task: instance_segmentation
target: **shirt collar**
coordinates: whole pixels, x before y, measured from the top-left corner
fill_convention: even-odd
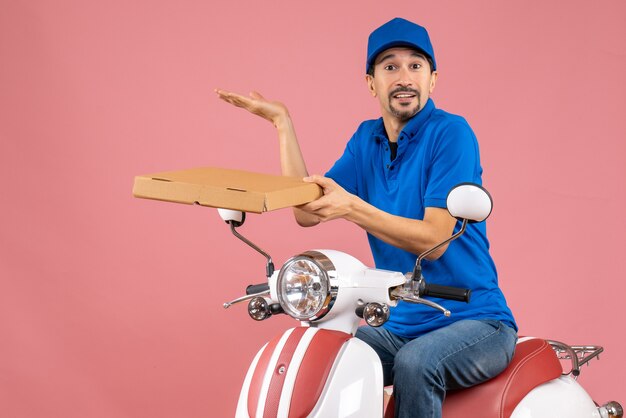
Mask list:
[[[406,135],[410,140],[420,129],[428,119],[432,113],[436,108],[433,100],[429,98],[425,106],[415,115],[410,119],[401,131],[399,136]],[[377,120],[377,125],[374,131],[375,137],[386,140],[388,137],[385,130],[382,117]]]

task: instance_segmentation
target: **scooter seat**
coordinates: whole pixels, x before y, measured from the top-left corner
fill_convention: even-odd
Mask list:
[[[452,391],[447,393],[443,406],[443,418],[509,418],[520,401],[533,389],[541,384],[559,377],[562,373],[562,366],[549,343],[543,339],[528,337],[522,337],[518,342],[514,356],[510,364],[501,374],[486,382],[467,389]],[[393,403],[393,398],[391,398],[385,410],[385,418],[390,418],[394,416]]]

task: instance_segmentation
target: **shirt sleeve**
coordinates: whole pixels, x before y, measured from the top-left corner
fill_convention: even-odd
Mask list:
[[[431,157],[431,164],[428,171],[428,178],[424,200],[425,207],[431,207],[446,208],[446,201],[449,191],[458,184],[470,182],[482,184],[481,177],[482,171],[480,164],[478,144],[475,136],[469,125],[462,119],[449,124],[442,129],[433,145]]]
[[[356,157],[354,152],[354,135],[347,144],[343,154],[334,164],[326,174],[326,176],[332,179],[348,192],[358,196],[357,178]]]

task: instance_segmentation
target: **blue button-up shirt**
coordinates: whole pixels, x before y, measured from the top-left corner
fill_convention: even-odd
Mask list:
[[[387,136],[382,119],[363,121],[348,143],[343,154],[326,175],[350,192],[379,209],[394,215],[422,220],[426,207],[445,208],[447,195],[451,188],[460,183],[469,182],[482,184],[478,143],[472,130],[464,118],[437,109],[430,98],[424,108],[409,120],[399,135],[397,155],[392,162]],[[472,289],[471,303],[433,299],[453,312],[449,319],[430,307],[402,302],[392,310],[391,318],[384,326],[397,335],[413,338],[461,319],[496,319],[516,328],[512,314],[498,285],[497,272],[489,252],[489,244],[484,223],[469,224],[465,233],[450,244],[443,256],[434,261],[423,260],[423,274],[427,282]],[[388,244],[368,233],[369,242],[377,268],[403,272],[413,271],[416,255]],[[455,228],[455,233],[460,226],[460,221]]]

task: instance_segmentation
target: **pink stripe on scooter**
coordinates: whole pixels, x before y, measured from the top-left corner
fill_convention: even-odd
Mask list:
[[[341,348],[352,336],[344,332],[321,329],[315,335],[311,341],[300,366],[293,391],[289,413],[289,417],[303,417],[308,416],[315,406],[320,396],[325,385],[331,369]]]
[[[287,372],[289,367],[295,350],[304,334],[308,328],[303,327],[299,327],[294,329],[285,344],[280,354],[277,362],[274,368],[265,403],[263,418],[274,418],[277,416],[282,390]]]

